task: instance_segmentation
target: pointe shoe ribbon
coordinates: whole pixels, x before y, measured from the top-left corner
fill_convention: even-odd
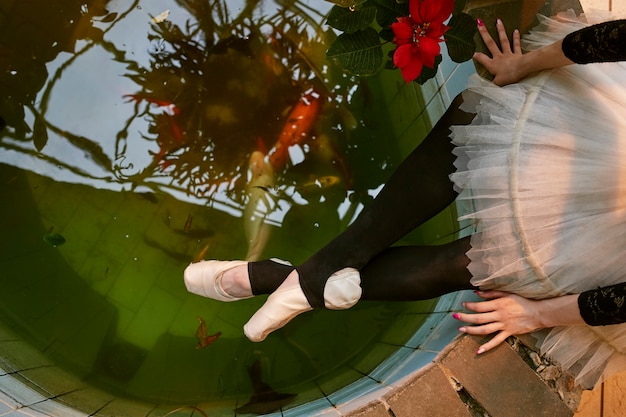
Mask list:
[[[298,282],[294,283],[284,283],[268,297],[265,303],[251,318],[244,326],[244,333],[253,342],[263,341],[270,333],[284,326],[296,316],[312,309]],[[324,290],[324,299],[326,308],[334,310],[348,309],[357,303],[361,296],[360,277],[358,270],[351,268],[344,268],[331,276],[327,281]]]
[[[253,295],[242,297],[233,296],[227,293],[221,286],[221,282],[224,272],[241,265],[245,265],[249,262],[240,260],[227,261],[208,260],[190,264],[184,271],[184,280],[187,290],[192,293],[217,300],[227,302],[236,301],[253,297]]]

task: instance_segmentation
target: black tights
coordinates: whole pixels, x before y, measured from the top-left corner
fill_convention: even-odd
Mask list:
[[[362,299],[373,300],[415,300],[432,298],[456,290],[473,288],[469,283],[470,275],[466,268],[468,261],[464,253],[469,249],[469,238],[463,238],[447,245],[391,247],[395,242],[451,204],[457,196],[448,175],[454,172],[453,144],[449,140],[450,126],[469,124],[475,115],[459,110],[462,98],[458,96],[421,144],[402,162],[376,197],[347,229],[317,252],[301,265],[296,267],[302,289],[312,307],[324,307],[323,291],[327,279],[335,272],[346,267],[353,267],[360,271],[363,292]],[[272,293],[294,268],[280,265],[270,261],[249,263],[250,280],[254,294]]]

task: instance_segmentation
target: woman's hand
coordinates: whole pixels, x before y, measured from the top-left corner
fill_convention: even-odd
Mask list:
[[[463,303],[464,307],[475,313],[455,313],[454,318],[475,326],[463,326],[459,330],[464,333],[476,335],[485,335],[497,333],[490,341],[480,347],[477,353],[483,353],[493,348],[504,341],[509,336],[528,333],[543,327],[538,312],[537,301],[529,300],[516,295],[498,291],[477,291],[476,294],[489,301]]]
[[[476,335],[485,335],[496,333],[492,339],[481,346],[477,352],[478,354],[488,351],[503,342],[509,336],[529,333],[542,328],[564,325],[574,325],[585,324],[578,309],[577,294],[542,300],[530,300],[517,295],[499,291],[476,291],[478,295],[486,300],[478,302],[465,302],[462,306],[475,313],[456,313],[452,316],[461,321],[472,324],[474,326],[462,326],[459,330],[464,333]]]
[[[498,18],[496,26],[502,50],[500,49],[480,19],[478,22],[478,30],[492,57],[480,52],[474,53],[474,59],[481,64],[495,77],[493,81],[496,85],[501,86],[517,82],[529,74],[525,71],[524,58],[521,48],[519,31],[515,30],[513,34],[513,44],[512,49],[503,22]]]
[[[501,50],[482,22],[479,19],[478,30],[492,57],[480,52],[474,53],[474,59],[485,67],[494,77],[494,85],[502,86],[518,82],[534,72],[566,66],[574,63],[565,56],[562,49],[562,39],[551,44],[524,54],[522,52],[520,41],[520,34],[518,30],[513,31],[512,48],[505,29],[504,25],[499,18],[496,24]]]

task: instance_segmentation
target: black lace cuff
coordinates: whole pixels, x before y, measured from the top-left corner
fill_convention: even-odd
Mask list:
[[[613,62],[626,59],[626,20],[618,20],[598,24],[584,28],[569,34],[563,40],[562,49],[566,57],[576,63],[581,64],[596,62]]]
[[[626,322],[626,283],[622,283],[611,286],[588,291],[581,293],[578,299],[578,304],[581,316],[587,324],[594,326],[617,324]]]

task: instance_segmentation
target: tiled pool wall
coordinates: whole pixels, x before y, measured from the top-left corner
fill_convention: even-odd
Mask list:
[[[0,327],[0,416],[90,416],[94,415],[111,416],[122,415],[126,417],[189,416],[193,414],[193,409],[184,409],[168,415],[175,407],[163,405],[136,402],[120,398],[91,386],[61,369],[28,344],[16,336],[8,329]],[[458,323],[450,317],[450,311],[459,308],[461,300],[469,298],[470,294],[463,292],[442,297],[432,313],[422,326],[405,345],[392,354],[366,377],[320,399],[280,412],[275,412],[269,416],[340,416],[358,408],[402,385],[406,378],[429,364],[447,346],[457,333]],[[236,415],[230,406],[221,410],[213,410],[221,415]],[[71,408],[72,404],[80,406],[81,411]],[[45,389],[37,384],[46,385]]]
[[[90,415],[138,417],[163,416],[171,412],[173,407],[136,402],[119,398],[91,386],[61,369],[35,349],[15,335],[6,325],[0,323],[0,416],[85,416]],[[367,376],[335,392],[323,396],[319,399],[281,412],[275,412],[270,416],[299,416],[310,415],[339,416],[357,408],[401,385],[405,378],[430,363],[457,334],[457,327],[449,312],[460,307],[460,299],[470,297],[464,293],[455,293],[441,298],[429,318],[407,343],[390,356]],[[475,71],[473,63],[456,64],[445,58],[436,77],[421,87],[405,83],[398,74],[383,78],[386,84],[380,86],[391,113],[397,122],[389,127],[402,137],[401,152],[405,154],[411,151],[417,142],[422,140],[456,95],[463,89],[470,74]],[[191,409],[182,409],[169,415],[180,416],[189,416],[195,412]],[[451,207],[441,215],[450,217],[448,223],[454,224],[455,210]],[[438,234],[443,233],[442,239],[450,238],[450,234],[433,230],[433,240],[437,240]],[[235,414],[229,405],[219,415]],[[426,110],[416,116],[414,109],[422,107]],[[79,404],[82,411],[78,411],[70,406]],[[415,103],[411,109],[405,103]]]

